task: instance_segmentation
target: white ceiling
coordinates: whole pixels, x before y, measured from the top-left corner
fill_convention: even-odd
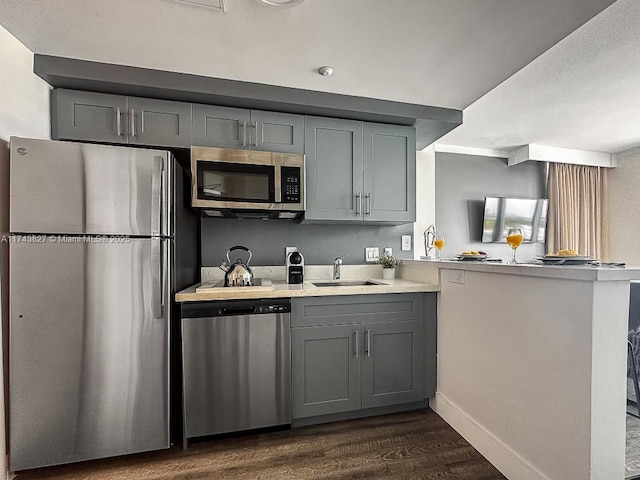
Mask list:
[[[640,2],[636,0],[619,0],[613,5],[470,106],[464,112],[463,125],[442,138],[436,143],[459,146],[507,151],[524,144],[532,144],[612,153],[616,153],[640,146]]]
[[[498,149],[533,143],[572,148],[618,151],[640,144],[640,133],[633,138],[631,115],[623,109],[629,102],[637,109],[638,93],[627,87],[638,78],[639,58],[631,45],[638,44],[638,0],[621,0],[535,61],[536,58],[611,4],[612,0],[308,0],[293,8],[282,9],[264,6],[256,0],[226,0],[227,13],[174,0],[1,0],[0,23],[35,53],[233,79],[451,108],[465,109],[464,125],[445,137],[441,143]],[[332,65],[336,73],[326,78],[315,73],[320,65]]]

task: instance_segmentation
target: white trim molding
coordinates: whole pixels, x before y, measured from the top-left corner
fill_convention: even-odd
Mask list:
[[[483,426],[476,421],[451,400],[437,391],[435,398],[430,399],[430,407],[463,437],[508,479],[529,480],[547,480],[547,478],[533,466]]]
[[[439,153],[452,153],[470,155],[491,157],[504,158],[508,158],[509,152],[507,151],[490,149],[467,147],[448,145],[439,144],[435,143],[435,151]]]
[[[510,166],[530,160],[581,165],[605,167],[612,168],[616,166],[614,160],[613,155],[609,153],[580,150],[546,146],[533,144],[528,144],[509,152],[508,157],[508,165]]]

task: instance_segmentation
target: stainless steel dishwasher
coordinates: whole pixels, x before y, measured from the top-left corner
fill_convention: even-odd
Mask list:
[[[226,301],[182,303],[183,380],[184,396],[184,445],[188,438],[287,424],[291,423],[290,379],[291,375],[290,344],[290,299],[259,299]]]

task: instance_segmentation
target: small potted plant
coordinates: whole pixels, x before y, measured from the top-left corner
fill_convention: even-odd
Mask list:
[[[388,253],[384,253],[378,258],[378,263],[382,265],[382,279],[395,279],[395,267],[400,264],[400,259]]]

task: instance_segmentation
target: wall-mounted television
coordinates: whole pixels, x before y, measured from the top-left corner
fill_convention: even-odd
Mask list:
[[[519,228],[523,231],[523,242],[545,242],[545,238],[547,219],[548,199],[515,198],[499,197],[485,197],[482,242],[504,242],[509,228]]]

